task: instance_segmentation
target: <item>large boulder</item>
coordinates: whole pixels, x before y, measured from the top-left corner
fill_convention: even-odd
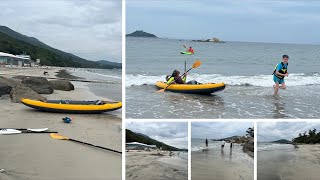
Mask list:
[[[51,94],[53,93],[53,89],[51,87],[49,82],[46,78],[42,77],[28,77],[30,78],[23,79],[22,82],[24,84],[32,89],[36,92],[40,94]]]
[[[12,88],[11,92],[10,93],[10,97],[12,101],[12,102],[16,103],[20,103],[21,99],[24,98],[32,99],[37,100],[45,101],[46,99],[46,98],[40,95],[32,89],[23,84],[18,84],[16,87]]]
[[[0,76],[0,83],[4,85],[11,86],[9,87],[14,87],[21,83],[21,80],[17,79],[15,79],[3,77]]]
[[[51,88],[55,89],[53,90],[58,90],[69,91],[74,90],[74,85],[70,82],[66,80],[51,80],[53,81],[49,81],[49,82],[51,86]]]
[[[10,92],[12,88],[12,87],[4,83],[1,83],[0,81],[0,96],[7,94],[10,94]]]

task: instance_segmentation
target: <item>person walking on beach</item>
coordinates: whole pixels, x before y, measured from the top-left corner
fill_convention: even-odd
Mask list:
[[[225,141],[222,141],[221,148],[221,150],[224,149],[225,143]]]
[[[288,78],[288,74],[287,70],[289,57],[288,55],[283,55],[282,60],[275,68],[274,72],[273,73],[273,79],[275,83],[274,88],[274,95],[277,95],[279,88],[282,89],[286,89],[285,80],[284,82],[284,77],[287,76]],[[281,87],[280,85],[281,83]]]
[[[233,146],[233,142],[231,140],[230,144],[230,148],[231,150]]]
[[[205,142],[207,148],[208,146],[208,140],[206,138]]]

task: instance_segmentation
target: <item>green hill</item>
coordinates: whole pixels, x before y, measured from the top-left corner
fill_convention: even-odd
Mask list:
[[[162,142],[156,141],[158,140],[153,139],[146,135],[139,133],[132,132],[131,130],[126,129],[126,142],[137,142],[146,144],[151,145],[156,145],[158,149],[159,148],[162,147],[162,150],[175,151],[187,151],[187,149],[181,149],[174,147],[168,145]]]
[[[136,31],[130,34],[127,34],[126,37],[145,37],[152,38],[156,38],[158,37],[153,34],[145,32],[142,30],[139,31],[139,30]]]
[[[30,55],[32,60],[39,59],[41,60],[41,65],[53,66],[70,67],[93,68],[101,68],[108,69],[119,68],[119,66],[115,66],[108,64],[102,64],[98,62],[92,61],[87,60],[74,55],[51,47],[33,37],[29,37],[14,31],[9,28],[5,26],[0,26],[0,52],[4,52],[12,54],[22,54],[25,50],[28,55]]]
[[[288,140],[284,139],[279,139],[281,140],[273,141],[272,142],[272,143],[285,144],[292,144],[292,142]]]

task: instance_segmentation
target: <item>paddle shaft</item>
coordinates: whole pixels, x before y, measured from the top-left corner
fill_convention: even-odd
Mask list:
[[[45,131],[41,132],[31,131],[22,131],[22,133],[59,133],[55,131]]]
[[[102,149],[110,151],[117,153],[122,154],[122,152],[115,150],[107,148],[100,146],[95,145],[88,143],[84,142],[69,138],[68,140],[79,143],[91,146]]]

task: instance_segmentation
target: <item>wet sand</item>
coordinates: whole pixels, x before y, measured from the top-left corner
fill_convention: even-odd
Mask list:
[[[191,173],[192,179],[203,180],[214,179],[221,180],[219,179],[230,180],[254,180],[254,159],[247,154],[242,151],[242,146],[235,144],[231,152],[228,144],[227,143],[223,151],[219,148],[215,149],[210,149],[207,151],[193,151],[191,157]]]
[[[0,176],[0,180],[30,179],[34,180],[61,179],[72,180],[79,179],[91,179],[95,180],[106,179],[121,179],[121,155],[70,141],[53,139],[47,134],[18,134],[16,135],[0,135],[0,168],[5,170]],[[62,135],[78,140],[121,151],[121,119],[117,114],[109,113],[89,115],[83,114],[73,114],[51,113],[38,111],[18,103],[11,103],[8,95],[0,96],[0,128],[48,128],[52,131],[57,131]],[[45,95],[48,99],[72,99],[77,100],[84,99],[102,99],[91,93],[85,83],[79,82],[72,82],[75,87],[75,91],[59,91],[55,90],[53,94]],[[73,118],[72,124],[67,124],[62,121],[62,118],[67,116]],[[27,75],[33,72],[34,75],[41,74],[40,70],[35,72],[27,69],[23,75]],[[8,76],[20,74],[11,69]],[[49,73],[50,75],[57,71],[57,69],[52,69]]]
[[[300,180],[304,179],[311,180],[318,180],[320,176],[320,170],[319,172],[320,164],[320,145],[299,145],[299,149],[293,149],[295,148],[282,150],[280,149],[276,150],[262,151],[258,151],[258,171],[257,175],[259,180]]]
[[[161,152],[162,156],[154,155],[158,152],[146,152],[142,151],[142,152],[131,151],[126,153],[126,180],[169,180],[167,179],[174,180],[188,180],[188,174],[187,161],[178,157],[174,156],[170,157],[168,152],[165,153]]]

